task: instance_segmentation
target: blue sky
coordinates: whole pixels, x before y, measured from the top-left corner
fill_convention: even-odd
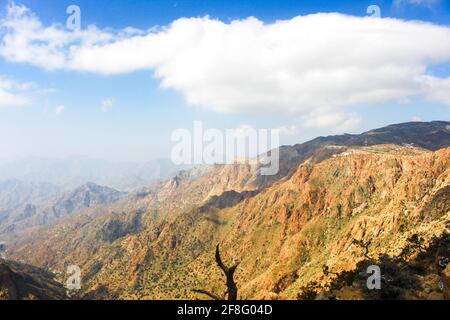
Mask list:
[[[165,58],[164,53],[149,52],[150,61],[130,67],[123,54],[133,63],[134,52],[109,50],[103,58],[94,54],[73,57],[69,55],[71,40],[55,49],[51,37],[37,41],[53,54],[48,56],[48,61],[36,59],[38,47],[21,46],[21,41],[10,43],[4,40],[13,34],[19,39],[30,35],[5,27],[5,20],[12,21],[6,10],[11,1],[0,0],[1,19],[0,79],[6,79],[0,90],[17,98],[0,104],[0,160],[32,156],[59,157],[81,155],[119,161],[143,161],[159,157],[169,157],[171,148],[170,134],[177,128],[191,129],[194,120],[203,120],[205,127],[223,129],[249,125],[259,128],[285,128],[281,141],[286,144],[299,143],[318,136],[346,132],[360,132],[393,123],[415,120],[450,120],[449,96],[450,54],[445,43],[450,23],[450,1],[425,0],[383,1],[214,1],[149,1],[33,0],[15,1],[14,5],[28,7],[28,15],[16,19],[28,19],[30,14],[46,28],[63,31],[62,37],[69,38],[71,31],[63,30],[67,18],[66,9],[71,3],[81,7],[81,29],[86,30],[90,24],[111,35],[112,39],[105,45],[147,35],[151,27],[168,26],[177,19],[209,16],[208,20],[197,21],[189,20],[187,26],[172,28],[175,35],[166,37],[176,48],[173,58]],[[269,73],[275,71],[298,82],[303,91],[310,89],[316,94],[295,95],[287,80],[252,81],[262,76],[251,66],[246,74],[235,66],[246,66],[246,50],[239,54],[239,47],[229,56],[224,57],[228,70],[217,69],[216,65],[208,69],[205,65],[212,62],[225,50],[212,40],[215,55],[191,60],[179,55],[179,51],[197,52],[199,46],[188,43],[197,36],[178,34],[192,25],[211,26],[218,20],[222,23],[216,37],[227,35],[239,44],[239,30],[253,32],[262,39],[272,39],[275,50],[298,50],[298,64],[291,55],[288,59],[297,71],[287,75],[290,65],[270,55],[261,61]],[[347,28],[378,28],[377,22],[356,21],[332,16],[317,16],[321,11],[365,18],[368,5],[379,5],[383,21],[395,19],[396,23],[386,22],[382,29],[402,30],[398,39],[386,39],[386,46],[396,47],[385,51],[379,67],[373,63],[375,91],[360,87],[353,81],[336,83],[339,89],[328,97],[330,85],[321,85],[336,74],[347,76],[353,64],[347,60],[345,29],[333,31],[336,25],[351,23]],[[324,64],[316,69],[317,80],[306,79],[299,65],[311,58],[302,52],[317,50],[314,30],[298,30],[304,43],[295,45],[278,41],[285,33],[294,32],[295,16],[313,15],[312,27],[321,19],[327,38],[322,40],[329,45],[313,63]],[[357,35],[354,40],[361,43],[347,49],[362,53],[355,70],[366,70],[372,53],[364,51],[363,37]],[[281,26],[280,30],[267,31],[246,20],[251,15],[264,25],[276,24],[280,20],[291,21],[293,26]],[[233,93],[240,88],[246,88],[232,99],[221,95],[221,87]],[[119,35],[127,26],[139,29],[140,34]],[[425,21],[437,28],[432,30],[419,24],[409,25],[413,20]],[[202,79],[209,70],[218,71],[217,78]],[[411,42],[418,41],[417,47],[401,42],[406,32]],[[267,96],[260,100],[256,97],[265,86],[269,86]],[[102,63],[113,56],[111,64],[122,64],[119,71],[109,64]],[[390,92],[381,83],[391,83],[399,86]],[[247,21],[233,28],[228,26],[233,20]],[[139,45],[147,51],[146,39],[139,39]],[[52,64],[60,55],[66,58],[61,64]],[[340,56],[346,68],[337,71]],[[206,41],[201,43],[202,53],[210,47]],[[407,77],[421,79],[409,84]],[[430,50],[420,52],[421,43]],[[383,40],[373,50],[384,47]],[[413,38],[417,28],[420,40]],[[288,92],[286,100],[279,92]],[[396,70],[406,71],[399,77]],[[383,65],[387,72],[378,72]],[[110,99],[110,106],[101,105]],[[255,107],[262,101],[261,110]],[[255,58],[262,51],[255,50]],[[401,62],[403,55],[408,64]],[[174,66],[184,71],[173,70]],[[195,80],[186,80],[187,75]]]

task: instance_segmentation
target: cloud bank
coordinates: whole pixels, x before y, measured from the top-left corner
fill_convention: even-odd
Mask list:
[[[161,82],[161,87],[175,89],[182,93],[187,104],[217,112],[234,112],[280,114],[304,117],[308,126],[353,125],[359,122],[359,117],[345,110],[351,106],[380,104],[390,102],[394,103],[416,98],[450,105],[450,78],[438,78],[429,73],[429,67],[450,62],[450,28],[426,23],[383,18],[356,17],[333,13],[308,15],[268,24],[252,17],[227,23],[207,17],[179,19],[167,26],[144,31],[131,28],[120,30],[100,29],[92,25],[84,30],[72,32],[57,24],[45,26],[36,15],[23,6],[10,5],[4,18],[0,23],[0,56],[11,62],[28,63],[49,70],[69,70],[108,75],[128,73],[140,70],[149,70]]]

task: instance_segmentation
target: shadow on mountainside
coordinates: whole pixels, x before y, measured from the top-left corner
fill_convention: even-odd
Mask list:
[[[56,281],[53,274],[40,268],[16,262],[0,259],[0,300],[64,300],[69,298],[66,295],[66,291],[62,284]]]
[[[322,300],[327,299],[350,300],[355,299],[382,300],[422,299],[433,300],[450,299],[450,236],[447,232],[441,236],[433,238],[429,246],[425,246],[422,238],[416,234],[409,237],[407,245],[397,257],[382,255],[376,258],[372,258],[365,255],[366,259],[358,263],[354,270],[337,273],[330,272],[327,266],[323,267],[324,276],[332,278],[331,283],[324,288],[316,282],[310,283],[302,289],[296,298],[304,300]],[[368,279],[371,275],[368,271],[369,266],[379,266],[381,273],[381,288],[369,290],[367,285]],[[360,248],[364,248],[363,243]]]

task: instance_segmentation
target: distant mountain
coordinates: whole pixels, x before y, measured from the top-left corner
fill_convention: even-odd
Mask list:
[[[15,179],[10,179],[12,180],[0,181],[0,220],[3,212],[14,209],[26,203],[36,203],[44,201],[56,196],[62,192],[58,186],[49,183],[41,182],[28,182]]]
[[[19,232],[23,232],[27,229],[45,225],[76,213],[82,210],[94,207],[110,205],[125,197],[128,194],[108,187],[97,185],[93,183],[88,183],[70,191],[55,193],[50,198],[50,194],[44,198],[35,198],[27,197],[22,200],[21,205],[9,210],[4,210],[2,216],[0,216],[0,236],[10,236]],[[15,185],[30,186],[30,184],[22,182],[17,181]],[[33,186],[39,187],[41,184],[31,184]],[[15,192],[21,193],[17,186]],[[35,193],[41,192],[36,189]],[[25,191],[30,191],[26,188]]]
[[[72,216],[73,215],[85,212],[90,214],[94,214],[100,212],[100,216],[105,215],[110,212],[113,205],[119,202],[127,197],[127,193],[118,191],[109,187],[101,186],[92,183],[88,183],[72,191],[68,192],[49,207],[45,207],[34,219],[25,222],[29,225],[34,226],[41,224],[44,225],[49,225],[50,222],[64,221],[64,219]],[[114,225],[112,221],[109,232],[121,232],[113,228]]]
[[[174,165],[169,159],[159,159],[143,163],[117,163],[81,157],[71,157],[63,159],[41,158],[30,158],[3,164],[0,165],[0,181],[4,180],[15,179],[26,181],[51,183],[67,189],[71,189],[88,182],[92,182],[101,185],[106,185],[116,189],[125,191],[147,186],[153,181],[166,179],[169,176],[177,171],[186,167]]]
[[[100,186],[93,183],[88,183],[72,191],[68,192],[58,200],[56,202],[52,207],[53,211],[58,213],[58,216],[71,214],[83,208],[88,208],[97,205],[107,205],[113,203],[126,196],[126,192],[121,192],[105,186]]]
[[[431,122],[411,122],[391,125],[378,129],[373,130],[360,134],[353,135],[349,134],[317,138],[305,144],[329,144],[351,146],[357,146],[385,144],[398,144],[396,145],[408,144],[434,151],[448,146],[450,142],[450,122],[446,121],[435,121]],[[304,144],[293,146],[297,149],[301,149]]]

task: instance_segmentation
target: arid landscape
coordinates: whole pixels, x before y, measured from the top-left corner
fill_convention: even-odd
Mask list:
[[[215,245],[220,244],[222,259],[229,265],[239,262],[235,275],[239,299],[443,299],[449,297],[449,267],[440,270],[439,259],[449,259],[450,193],[450,122],[439,122],[398,124],[356,135],[325,136],[299,145],[280,147],[280,174],[274,179],[261,179],[259,167],[246,163],[207,166],[181,171],[138,192],[127,193],[89,183],[60,196],[48,197],[57,188],[47,184],[26,184],[17,180],[2,184],[2,204],[4,208],[0,225],[0,236],[4,244],[4,258],[1,264],[1,297],[9,299],[69,299],[63,286],[67,279],[65,271],[68,265],[80,265],[83,286],[73,299],[184,299],[209,298],[192,290],[199,289],[222,293],[226,289],[223,275],[214,260]],[[381,290],[369,291],[366,287],[365,267],[372,264],[380,265],[383,274]],[[439,290],[439,281],[444,281],[445,287]]]
[[[251,0],[173,0],[0,0],[0,306],[15,310],[82,318],[93,314],[78,305],[104,308],[121,318],[133,317],[130,311],[181,319],[244,318],[272,319],[284,312],[303,316],[309,307],[317,316],[325,310],[337,317],[339,308],[349,308],[343,316],[387,312],[384,306],[394,299],[400,317],[404,310],[448,308],[450,289],[450,0]],[[16,300],[52,300],[51,304],[22,302],[44,310],[16,306]],[[424,307],[432,300],[444,301]]]

